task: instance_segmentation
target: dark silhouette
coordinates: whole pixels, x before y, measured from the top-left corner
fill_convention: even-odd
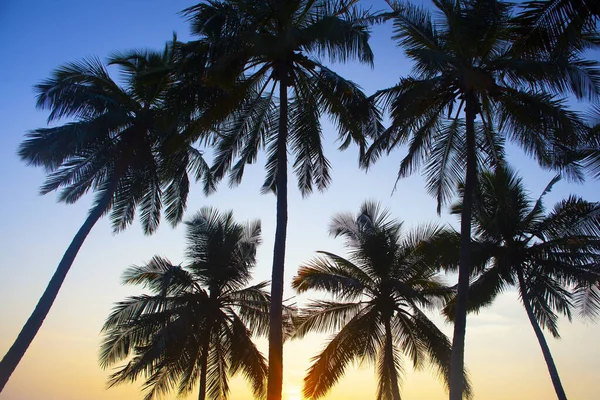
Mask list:
[[[264,335],[268,332],[270,298],[265,289],[267,282],[247,286],[251,278],[251,269],[256,265],[256,250],[261,241],[261,230],[259,220],[243,225],[234,221],[232,212],[221,213],[206,207],[187,222],[187,247],[186,256],[190,263],[185,266],[174,265],[166,259],[156,255],[147,265],[130,267],[123,275],[124,284],[140,285],[150,290],[150,294],[132,296],[116,304],[103,328],[104,336],[100,357],[101,364],[105,369],[121,361],[128,361],[109,378],[110,386],[144,377],[145,399],[149,400],[176,389],[179,395],[187,395],[199,384],[199,399],[227,399],[229,390],[228,376],[241,372],[251,384],[256,398],[264,397],[268,367],[266,360],[253,343],[251,334]]]
[[[298,179],[298,186],[303,195],[308,195],[314,188],[325,190],[330,183],[329,162],[323,153],[320,117],[326,114],[336,122],[344,149],[353,142],[363,148],[366,135],[379,128],[379,115],[357,85],[344,79],[320,63],[316,56],[326,55],[331,59],[343,61],[357,59],[362,62],[372,63],[373,57],[368,43],[369,31],[365,14],[358,11],[352,2],[293,0],[276,0],[260,2],[245,0],[228,0],[201,3],[184,11],[192,23],[193,32],[212,44],[223,57],[214,64],[228,71],[237,71],[244,74],[242,79],[253,87],[244,106],[231,116],[230,122],[221,126],[216,141],[214,172],[216,179],[220,179],[229,171],[232,185],[238,184],[243,176],[245,165],[254,162],[259,151],[266,147],[268,158],[266,167],[267,175],[263,188],[263,192],[274,191],[277,197],[277,212],[271,288],[272,302],[269,344],[269,368],[268,400],[280,400],[282,394],[283,360],[282,305],[284,283],[284,269],[288,214],[287,193],[288,150],[294,157],[293,167]]]
[[[386,16],[393,19],[395,39],[414,64],[412,76],[403,79],[394,87],[378,92],[375,96],[391,111],[391,126],[374,143],[363,161],[368,166],[384,152],[408,143],[408,154],[401,162],[398,179],[411,174],[424,162],[428,190],[438,199],[438,211],[453,197],[458,181],[464,181],[464,202],[461,219],[461,247],[456,311],[453,340],[450,400],[460,400],[462,396],[467,297],[469,282],[472,195],[476,185],[478,165],[496,166],[502,162],[504,141],[508,139],[518,144],[545,168],[563,168],[564,172],[580,178],[578,166],[574,164],[564,167],[567,160],[558,149],[575,147],[585,135],[584,123],[554,94],[598,95],[600,88],[596,64],[583,59],[580,52],[569,52],[558,58],[542,52],[534,58],[515,49],[518,32],[510,4],[495,0],[470,0],[458,2],[433,2],[439,16],[434,20],[429,10],[406,3],[389,2],[394,10]]]
[[[331,235],[344,237],[350,255],[349,259],[321,250],[320,256],[300,267],[292,286],[300,293],[312,289],[325,291],[340,300],[328,301],[312,301],[298,316],[296,337],[303,337],[307,332],[339,330],[322,351],[314,358],[305,378],[304,395],[310,399],[323,397],[343,375],[346,367],[353,361],[367,359],[377,366],[378,388],[377,399],[400,400],[399,379],[402,369],[402,352],[418,368],[428,361],[434,365],[448,384],[449,378],[451,348],[449,340],[422,311],[441,306],[452,296],[453,291],[442,283],[437,276],[437,265],[429,263],[429,256],[420,251],[421,244],[438,236],[443,231],[432,226],[424,226],[409,233],[402,233],[402,223],[390,218],[389,213],[375,203],[365,202],[358,215],[342,214],[333,218],[330,230]]]
[[[68,203],[74,203],[90,190],[96,193],[94,204],[86,220],[67,249],[38,304],[11,347],[0,363],[0,391],[2,390],[43,323],[78,252],[89,232],[101,216],[109,212],[115,232],[123,230],[133,221],[136,208],[145,234],[152,234],[158,226],[164,205],[166,220],[175,225],[180,221],[185,208],[189,186],[188,169],[210,184],[209,170],[199,151],[185,143],[174,148],[168,144],[171,138],[178,133],[182,116],[164,108],[164,98],[170,86],[170,79],[151,80],[144,77],[145,72],[167,65],[173,57],[172,47],[167,47],[164,53],[149,52],[129,55],[129,59],[115,58],[112,63],[118,64],[126,79],[123,87],[113,81],[102,63],[96,57],[67,64],[55,70],[51,78],[36,86],[38,107],[50,110],[49,122],[71,117],[74,121],[57,127],[37,129],[30,133],[19,149],[19,156],[29,164],[44,167],[49,174],[40,192],[45,194],[62,188],[59,200]]]
[[[485,172],[479,178],[479,187],[473,204],[474,252],[473,280],[469,288],[468,311],[477,311],[491,304],[497,296],[511,286],[516,286],[520,297],[543,353],[558,399],[563,400],[567,398],[542,330],[546,328],[554,337],[558,338],[558,313],[571,319],[573,307],[578,305],[584,314],[597,315],[600,310],[600,298],[597,293],[600,280],[600,255],[598,251],[600,244],[600,204],[585,201],[574,195],[556,204],[550,212],[546,212],[542,200],[559,178],[554,179],[535,202],[528,197],[522,181],[509,168],[499,168],[495,173]],[[452,243],[457,244],[458,238],[447,237],[447,245],[440,242],[433,248],[452,249]],[[455,299],[445,309],[446,316],[451,319],[455,316]],[[454,207],[454,212],[459,214],[462,203]]]

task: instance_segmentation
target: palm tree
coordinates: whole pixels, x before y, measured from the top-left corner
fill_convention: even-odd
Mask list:
[[[486,172],[481,175],[473,209],[474,245],[480,261],[473,271],[474,276],[469,288],[468,311],[478,312],[482,307],[490,305],[497,296],[512,286],[516,287],[545,359],[558,399],[563,400],[567,398],[542,330],[546,329],[556,338],[560,337],[557,326],[559,313],[571,319],[573,307],[578,306],[583,314],[594,316],[600,312],[600,268],[600,204],[588,202],[574,195],[556,204],[553,210],[546,212],[543,203],[543,198],[559,178],[554,179],[534,203],[528,196],[521,180],[509,168],[500,168],[494,173]],[[451,301],[444,311],[448,318],[453,318],[455,302]],[[453,209],[458,214],[463,204],[459,204]]]
[[[288,207],[287,187],[288,150],[294,157],[293,166],[301,193],[307,196],[315,187],[323,192],[330,183],[330,164],[323,152],[320,116],[325,115],[331,117],[338,128],[342,149],[354,142],[363,148],[366,136],[379,128],[379,115],[357,85],[341,77],[318,61],[318,56],[327,56],[334,61],[344,61],[355,58],[362,62],[372,63],[373,55],[368,44],[369,34],[366,16],[355,7],[357,1],[311,0],[272,0],[259,2],[251,0],[210,0],[183,11],[191,20],[194,33],[220,48],[225,57],[215,63],[244,75],[244,80],[253,88],[245,103],[220,130],[216,142],[214,171],[215,179],[220,179],[229,172],[231,186],[238,184],[242,179],[246,164],[255,162],[260,149],[267,148],[267,175],[262,192],[274,191],[277,197],[277,225],[275,237],[271,287],[271,324],[269,338],[269,369],[268,400],[281,400],[283,371],[282,305],[284,283],[284,270]]]
[[[364,202],[357,216],[342,214],[333,218],[330,231],[333,236],[345,238],[350,255],[349,259],[321,250],[320,256],[300,267],[292,286],[300,293],[312,289],[325,291],[338,299],[331,301],[311,301],[298,316],[296,336],[303,337],[307,332],[339,330],[322,351],[314,358],[305,378],[304,395],[310,399],[324,396],[343,375],[346,367],[353,361],[367,359],[377,365],[378,386],[377,400],[400,400],[399,377],[402,370],[401,351],[412,361],[414,368],[422,368],[428,360],[437,367],[441,376],[448,382],[451,350],[450,341],[424,313],[424,309],[431,309],[448,299],[453,292],[438,279],[436,266],[428,262],[428,255],[420,251],[420,245],[442,233],[438,228],[426,226],[403,236],[402,223],[390,218],[388,212],[374,202]]]
[[[402,79],[396,86],[380,91],[376,95],[390,111],[391,126],[375,140],[364,161],[367,167],[383,153],[404,144],[408,144],[408,155],[402,160],[398,174],[399,179],[412,173],[424,162],[428,190],[438,198],[438,210],[453,197],[457,182],[465,181],[461,226],[461,246],[457,303],[454,329],[450,400],[460,400],[462,391],[461,379],[464,363],[467,292],[469,282],[472,193],[476,185],[477,165],[495,166],[502,161],[504,140],[510,140],[518,144],[545,168],[560,168],[565,160],[556,151],[559,145],[569,148],[576,146],[586,129],[578,116],[566,108],[564,101],[553,96],[571,91],[578,95],[597,96],[600,92],[600,75],[597,62],[582,59],[576,51],[557,59],[548,56],[521,58],[515,48],[516,25],[510,4],[495,0],[474,0],[456,1],[434,0],[435,20],[428,10],[405,3],[390,3],[393,9],[394,38],[414,63],[413,75]],[[564,170],[576,178],[581,178],[581,172],[575,163]]]
[[[228,376],[241,372],[251,384],[256,398],[264,396],[267,368],[266,360],[252,341],[252,334],[266,334],[268,327],[269,294],[265,291],[266,282],[247,286],[251,278],[251,269],[256,265],[256,250],[261,241],[260,220],[243,225],[234,221],[232,212],[221,213],[205,207],[187,223],[187,247],[186,256],[189,262],[186,266],[174,265],[167,259],[157,256],[143,266],[133,266],[124,273],[124,283],[144,286],[152,293],[129,297],[116,304],[103,327],[104,337],[101,349],[100,362],[104,369],[124,360],[129,361],[109,378],[109,386],[145,377],[146,400],[153,399],[176,388],[180,395],[186,395],[199,383],[199,399],[226,399],[229,391]]]
[[[164,52],[145,52],[131,53],[125,58],[116,58],[111,61],[118,65],[125,78],[125,86],[121,86],[111,78],[108,71],[98,58],[92,58],[67,64],[56,69],[51,77],[36,86],[38,107],[50,110],[49,122],[67,118],[73,121],[56,127],[35,129],[19,147],[19,156],[29,164],[44,167],[48,174],[40,193],[45,194],[63,188],[58,199],[71,205],[91,190],[96,193],[95,200],[87,218],[68,247],[45,291],[17,338],[0,363],[0,391],[2,390],[43,323],[78,252],[89,232],[102,215],[110,212],[113,227],[116,233],[132,223],[137,207],[144,233],[151,234],[157,229],[164,206],[166,219],[174,226],[182,219],[189,187],[188,170],[198,179],[204,178],[207,188],[211,188],[210,171],[198,150],[188,145],[174,147],[170,144],[172,137],[177,137],[183,117],[164,105],[173,81],[167,75],[155,80],[145,77],[145,72],[166,66],[173,56],[172,46],[167,46]]]

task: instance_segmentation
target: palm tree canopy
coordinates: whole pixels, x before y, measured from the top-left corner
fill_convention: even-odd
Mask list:
[[[296,336],[301,337],[311,331],[324,332],[333,330],[337,332],[320,354],[315,357],[305,379],[304,395],[309,398],[323,397],[343,375],[346,367],[354,361],[366,360],[377,364],[378,386],[378,399],[391,399],[393,388],[401,371],[401,353],[409,358],[415,368],[421,368],[429,361],[436,366],[441,377],[447,380],[449,371],[451,347],[448,339],[423,312],[445,304],[453,292],[441,282],[436,272],[436,266],[430,263],[427,255],[419,250],[424,241],[432,240],[444,231],[433,226],[425,226],[407,234],[403,234],[402,223],[390,218],[389,213],[374,202],[365,202],[358,215],[341,214],[333,218],[330,230],[331,235],[344,237],[349,253],[348,259],[322,250],[318,257],[301,266],[291,285],[300,293],[313,289],[334,295],[335,301],[311,301],[298,316]],[[387,342],[392,350],[391,354],[383,349]],[[390,336],[386,334],[386,325],[389,325]]]
[[[356,1],[304,0],[283,1],[279,0],[260,2],[244,0],[213,1],[202,2],[183,11],[191,21],[194,33],[220,48],[219,53],[224,55],[214,63],[227,70],[234,70],[243,75],[245,81],[253,87],[244,105],[233,113],[229,121],[219,127],[216,142],[215,164],[213,170],[218,180],[229,172],[230,185],[241,182],[246,164],[255,162],[259,151],[265,147],[268,153],[266,168],[268,173],[262,191],[275,190],[278,154],[276,144],[279,122],[279,107],[276,89],[284,76],[286,86],[290,88],[288,129],[290,133],[287,142],[294,157],[293,166],[301,192],[306,195],[316,188],[323,191],[330,183],[330,165],[323,152],[321,116],[328,115],[338,128],[342,149],[355,142],[363,149],[366,136],[373,135],[380,127],[378,111],[355,83],[343,78],[319,62],[319,58],[325,56],[331,60],[343,62],[352,59],[372,64],[373,55],[369,46],[368,14],[357,10]]]
[[[588,60],[574,50],[557,59],[543,54],[536,58],[523,56],[517,49],[515,23],[511,4],[495,0],[433,1],[435,15],[426,9],[402,2],[392,2],[393,12],[394,38],[414,64],[412,75],[401,79],[396,86],[377,92],[376,97],[390,112],[391,126],[374,141],[364,161],[367,166],[387,151],[404,144],[408,144],[408,153],[401,163],[397,178],[412,174],[424,163],[428,191],[438,199],[438,210],[452,199],[466,161],[463,114],[467,100],[473,99],[477,119],[475,129],[476,146],[479,168],[497,165],[503,158],[503,145],[508,140],[519,145],[544,168],[563,168],[572,178],[582,178],[577,165],[564,166],[564,161],[556,151],[558,143],[571,148],[577,145],[585,135],[585,125],[577,114],[569,110],[561,97],[573,93],[581,98],[597,98],[600,93],[600,71],[597,61]]]
[[[103,327],[104,338],[101,346],[100,363],[105,368],[126,361],[109,379],[110,386],[144,377],[145,399],[151,399],[176,389],[181,396],[189,393],[196,384],[202,371],[203,344],[208,344],[206,375],[208,397],[212,399],[228,398],[228,376],[241,372],[250,383],[257,399],[264,394],[267,371],[266,361],[252,341],[252,334],[261,335],[267,333],[270,296],[265,290],[266,282],[248,286],[252,270],[256,263],[256,249],[262,240],[259,220],[243,225],[234,221],[232,212],[221,213],[205,207],[187,223],[187,266],[174,265],[167,259],[157,256],[145,265],[130,267],[122,276],[125,284],[140,285],[151,293],[128,298],[116,304]]]
[[[533,201],[528,195],[520,178],[509,168],[501,168],[494,172],[486,172],[482,174],[473,209],[474,247],[480,260],[473,269],[474,277],[469,289],[469,310],[476,311],[492,303],[496,296],[514,285],[518,285],[517,275],[522,273],[527,287],[519,287],[519,292],[527,298],[539,323],[558,338],[558,313],[571,318],[573,308],[577,306],[581,314],[588,316],[598,316],[600,309],[600,205],[572,195],[556,204],[552,210],[546,211],[542,200],[559,178],[553,179],[537,201]],[[451,302],[445,313],[450,319],[453,315]],[[460,203],[453,208],[455,213],[460,212]],[[453,266],[452,261],[445,266]]]
[[[90,58],[64,65],[56,69],[51,77],[36,86],[38,107],[50,110],[49,123],[67,118],[71,121],[58,126],[38,129],[31,132],[19,148],[19,156],[29,164],[44,167],[49,175],[41,189],[42,195],[60,189],[59,201],[74,203],[90,190],[97,192],[97,199],[101,199],[107,190],[115,191],[105,213],[109,210],[114,230],[119,232],[133,221],[137,209],[145,233],[153,233],[158,226],[163,206],[166,219],[174,225],[181,221],[186,204],[189,187],[188,171],[197,179],[204,179],[208,188],[211,184],[210,171],[199,150],[186,143],[174,148],[170,143],[182,130],[183,115],[174,113],[172,108],[165,106],[174,82],[168,74],[156,79],[148,77],[147,72],[167,67],[174,57],[173,45],[167,45],[164,52],[140,51],[117,55],[110,60],[110,64],[116,64],[123,78],[123,86],[115,82],[99,58]]]

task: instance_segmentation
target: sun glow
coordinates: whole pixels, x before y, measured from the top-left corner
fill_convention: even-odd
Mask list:
[[[301,390],[301,388],[297,386],[293,386],[288,389],[285,390],[285,395],[284,400],[302,400],[303,398]]]

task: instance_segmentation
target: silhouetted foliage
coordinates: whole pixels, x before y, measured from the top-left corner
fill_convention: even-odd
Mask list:
[[[472,270],[472,281],[469,288],[468,311],[477,312],[492,303],[497,296],[512,286],[516,286],[543,352],[558,398],[567,399],[541,328],[545,328],[555,337],[559,337],[558,326],[558,315],[566,316],[570,320],[575,306],[584,315],[594,317],[600,315],[600,204],[586,201],[574,195],[557,203],[551,211],[546,212],[542,199],[559,179],[552,180],[537,201],[533,201],[527,194],[521,179],[509,168],[498,168],[495,173],[484,172],[479,179],[480,185],[476,194],[473,209],[474,242],[473,247],[478,261]],[[450,235],[443,239],[448,244],[435,243],[449,252],[458,252],[457,240]],[[454,298],[444,310],[447,317],[453,320],[455,303]],[[447,256],[445,268],[456,269],[456,262]],[[458,215],[462,206],[459,202],[453,210]]]
[[[414,368],[419,369],[429,362],[435,366],[440,376],[448,383],[451,351],[450,341],[425,314],[423,310],[439,308],[453,295],[453,291],[442,283],[437,274],[437,263],[430,263],[431,257],[420,250],[422,244],[446,233],[435,226],[424,226],[403,235],[401,223],[390,218],[389,213],[376,203],[365,202],[357,216],[349,214],[341,214],[333,218],[330,230],[331,235],[344,237],[349,253],[349,259],[321,250],[319,257],[301,266],[292,286],[300,293],[311,289],[323,291],[334,296],[334,301],[312,301],[299,313],[296,336],[301,337],[312,331],[323,332],[338,331],[321,352],[315,356],[305,378],[304,395],[310,399],[323,397],[343,375],[347,366],[353,362],[367,360],[376,365],[378,381],[377,400],[400,400],[399,381],[402,370],[402,354],[411,360]]]
[[[234,221],[232,212],[221,213],[206,207],[187,222],[187,266],[174,265],[167,259],[157,256],[143,266],[134,266],[125,271],[123,278],[124,284],[141,285],[151,293],[129,297],[115,305],[103,328],[104,338],[100,355],[100,363],[105,369],[121,361],[129,361],[110,376],[110,386],[144,377],[145,399],[151,399],[176,389],[180,395],[187,395],[199,382],[199,399],[227,399],[229,391],[228,376],[241,372],[251,384],[256,398],[263,397],[266,388],[267,362],[252,341],[252,335],[264,335],[268,332],[270,295],[264,290],[268,282],[248,286],[252,270],[256,263],[256,250],[261,241],[260,221],[256,221],[243,225]]]
[[[325,56],[334,61],[357,60],[371,64],[373,57],[369,44],[368,14],[361,12],[356,6],[357,1],[309,0],[277,0],[260,2],[249,0],[211,0],[183,10],[192,24],[193,32],[214,46],[222,57],[214,63],[223,68],[225,77],[241,73],[243,79],[251,88],[243,106],[233,113],[227,123],[220,125],[215,144],[215,162],[212,170],[217,180],[229,174],[231,186],[241,182],[246,164],[254,163],[260,150],[267,150],[266,177],[262,192],[274,191],[277,196],[277,225],[273,259],[271,324],[269,342],[269,360],[270,370],[268,399],[280,400],[282,389],[282,307],[285,249],[287,230],[287,184],[288,152],[294,156],[293,166],[301,193],[307,196],[314,188],[325,190],[330,182],[330,164],[323,152],[321,118],[327,114],[338,128],[342,149],[354,142],[364,149],[365,138],[379,129],[379,113],[356,84],[341,77],[320,62],[318,57]]]

